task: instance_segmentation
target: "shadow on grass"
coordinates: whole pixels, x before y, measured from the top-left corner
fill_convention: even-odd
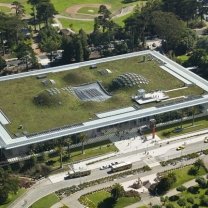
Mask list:
[[[98,204],[98,208],[113,208],[115,206],[116,202],[113,198],[110,197],[103,200],[103,201]]]

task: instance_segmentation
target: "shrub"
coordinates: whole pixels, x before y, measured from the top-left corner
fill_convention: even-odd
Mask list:
[[[176,190],[180,192],[182,192],[186,190],[187,188],[186,187],[182,185],[182,186],[177,187]]]
[[[52,152],[51,151],[48,155],[49,159],[50,158],[56,157],[60,154],[56,151]]]
[[[193,186],[192,186],[188,188],[188,192],[193,193],[191,194],[195,194],[199,193],[199,187]]]
[[[166,208],[174,208],[176,207],[172,204],[168,204],[167,203]]]
[[[194,199],[192,197],[188,197],[190,198],[187,198],[187,202],[192,203],[190,204],[194,204]]]
[[[178,205],[183,207],[186,206],[186,202],[184,198],[180,198],[177,202]]]
[[[195,167],[191,167],[188,172],[189,175],[197,175],[199,170]]]
[[[197,177],[195,181],[198,183],[201,188],[206,188],[207,187],[207,183],[205,179],[206,178],[201,177]]]
[[[137,191],[133,190],[129,190],[131,191],[126,191],[125,194],[126,197],[138,197],[140,202],[140,199],[141,201],[140,195]]]
[[[64,155],[62,159],[63,162],[67,162],[69,159],[68,155]]]
[[[203,149],[203,154],[208,155],[208,149],[204,150]]]
[[[46,163],[46,165],[51,166],[57,161],[52,160],[48,160]]]
[[[179,197],[178,195],[172,195],[174,196],[170,196],[169,199],[171,201],[176,201],[180,198]]]
[[[208,195],[208,190],[206,190],[205,193],[205,195]]]
[[[201,205],[206,206],[208,206],[208,196],[204,195],[203,197],[202,195],[201,201]]]
[[[58,94],[52,95],[51,95],[46,91],[41,92],[39,95],[38,94],[35,98],[34,96],[34,103],[37,105],[44,106],[53,107],[51,106],[56,106],[60,105],[63,101],[62,96]]]

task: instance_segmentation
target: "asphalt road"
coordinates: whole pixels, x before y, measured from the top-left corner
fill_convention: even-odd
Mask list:
[[[51,183],[50,179],[44,179],[35,185],[30,189],[20,198],[15,201],[10,207],[15,208],[28,207],[36,201],[45,196],[51,193],[60,189],[74,185],[77,185],[84,182],[90,181],[108,176],[107,170],[102,170],[96,169],[92,170],[92,174],[86,177],[79,178],[68,180],[63,180],[56,183]],[[173,141],[166,145],[167,141],[161,141],[162,145],[158,144],[148,149],[149,152],[154,151],[161,152],[161,156],[155,157],[159,159],[164,158],[178,157],[182,154],[188,154],[203,149],[207,149],[208,145],[203,142],[205,135],[203,135],[194,137],[194,139],[200,138],[201,141],[192,144],[188,144],[189,137],[185,139],[179,140]],[[175,166],[168,166],[164,167],[158,166],[152,168],[152,171],[137,175],[126,178],[118,179],[117,182],[122,181],[127,181],[133,178],[137,178],[140,176],[165,171],[163,170],[171,169],[175,167],[192,163],[194,161],[190,160],[188,161],[183,161],[183,163],[179,163]],[[144,157],[149,157],[149,155],[144,154],[145,149],[126,153],[115,156],[115,160],[120,157],[124,157],[124,158],[128,155],[134,155],[136,156],[143,151]],[[140,158],[138,158],[139,161],[133,164],[134,169],[135,168],[143,167],[145,164],[144,160],[140,160]],[[182,152],[180,151],[176,151],[176,148],[172,146],[179,146],[185,142],[187,143],[185,148]],[[160,148],[164,148],[168,150],[164,154]],[[93,187],[90,187],[89,190],[93,190]],[[105,184],[108,185],[112,182],[108,183]],[[117,181],[112,181],[115,182]]]

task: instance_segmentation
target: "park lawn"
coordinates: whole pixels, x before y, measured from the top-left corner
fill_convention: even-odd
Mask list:
[[[61,18],[59,18],[59,20],[61,23],[64,29],[65,28],[69,28],[76,32],[77,32],[81,29],[82,29],[87,33],[91,33],[93,30],[94,25],[94,21],[93,20],[91,21],[87,20],[89,21],[76,20]],[[126,15],[121,17],[115,18],[112,20],[116,23],[121,26],[124,26],[124,22],[122,22],[132,14],[128,14]]]
[[[197,176],[201,176],[206,174],[207,173],[205,169],[202,167],[201,166],[197,175],[189,175],[188,173],[189,169],[193,166],[191,165],[189,166],[187,166],[180,169],[177,169],[170,172],[172,172],[176,174],[177,181],[173,185],[171,188],[175,188],[181,185],[186,182],[196,178]]]
[[[113,18],[113,21],[120,26],[122,26],[123,28],[124,24],[124,20],[131,16],[133,14],[131,13],[128,14],[121,17]]]
[[[184,55],[180,55],[182,56],[177,56],[177,59],[181,61],[181,63],[185,63],[184,62],[188,61],[188,60],[190,56]]]
[[[74,20],[62,18],[59,18],[59,20],[64,28],[69,28],[76,32],[77,32],[81,29],[82,29],[87,33],[91,33],[93,31],[94,21],[92,20],[93,21],[88,21]]]
[[[69,7],[74,6],[72,5],[83,4],[107,4],[111,6],[110,11],[112,12],[121,8],[124,7],[137,4],[140,5],[141,2],[139,1],[131,3],[126,4],[122,1],[118,1],[100,0],[84,0],[80,1],[76,0],[62,0],[60,4],[60,0],[52,0],[50,1],[54,4],[55,8],[59,13],[64,14],[64,11]]]
[[[143,56],[98,64],[97,65],[97,69],[93,70],[89,69],[89,67],[84,67],[73,70],[56,73],[51,73],[47,74],[47,79],[52,79],[56,82],[56,86],[44,86],[35,76],[7,81],[0,82],[0,93],[1,97],[0,102],[0,108],[7,116],[11,123],[5,127],[12,133],[22,132],[22,130],[18,129],[21,124],[24,128],[24,130],[30,133],[48,130],[53,128],[76,123],[85,122],[96,118],[96,113],[103,112],[126,107],[131,106],[135,104],[130,97],[136,94],[138,89],[138,85],[131,88],[124,88],[113,92],[113,96],[108,100],[101,102],[82,102],[72,95],[60,89],[62,88],[68,86],[77,86],[85,83],[96,82],[98,79],[107,90],[111,84],[113,79],[124,73],[129,72],[136,73],[142,75],[149,81],[149,85],[140,84],[140,87],[148,91],[159,89],[167,90],[182,87],[183,83],[171,75],[160,68],[156,62],[152,61],[143,62]],[[34,104],[33,99],[41,92],[52,87],[55,87],[61,90],[61,104],[57,106],[47,107]],[[103,76],[98,71],[102,69],[109,69],[113,72],[107,76]],[[192,92],[194,96],[199,92],[194,88]],[[149,106],[142,105],[144,108]],[[180,89],[178,92],[180,96]],[[153,105],[157,105],[155,102]]]
[[[85,6],[87,7],[83,7],[77,11],[79,12],[77,13],[90,14],[98,14],[99,8],[92,7],[88,6],[90,7]]]
[[[10,204],[11,204],[18,198],[26,192],[26,189],[22,188],[18,190],[17,194],[9,194],[8,200],[7,200],[5,204],[1,205],[0,204],[0,208],[6,208],[10,206]]]
[[[42,198],[36,202],[31,206],[29,207],[32,208],[49,208],[54,204],[60,201],[56,194],[55,193],[51,193],[53,194],[50,194]]]
[[[11,9],[7,7],[3,6],[0,6],[0,12],[2,12],[6,13],[11,12]]]
[[[137,4],[140,5],[140,4],[142,5],[144,4],[142,0],[141,2],[139,1],[135,2],[126,4],[121,1],[110,1],[109,3],[109,0],[84,0],[80,1],[74,0],[62,0],[60,4],[60,0],[51,0],[51,1],[53,4],[58,13],[66,15],[65,10],[70,7],[74,5],[81,4],[106,4],[111,5],[111,12],[112,12],[121,8],[124,7]],[[31,5],[27,4],[27,0],[19,0],[17,1],[24,5],[27,15],[31,13]],[[0,0],[0,3],[11,3],[15,0]]]
[[[108,192],[103,190],[101,191],[96,192],[86,195],[85,197],[87,202],[88,200],[90,201],[96,206],[94,207],[98,207],[98,203],[99,205],[102,201],[103,202],[101,208],[122,208],[135,203],[139,201],[138,200],[136,197],[123,197],[119,198],[115,205],[113,207],[112,205],[112,201],[110,199],[111,194]],[[90,206],[91,203],[88,204],[89,208],[92,208],[92,205]]]
[[[183,129],[181,132],[176,132],[178,133],[173,132],[173,130],[181,125],[180,122],[175,124],[167,125],[169,126],[158,127],[157,129],[157,133],[156,133],[158,137],[162,139],[166,138],[168,137],[167,136],[162,135],[166,132],[172,132],[169,134],[168,138],[171,137],[177,136],[188,133],[197,131],[203,129],[207,128],[208,124],[208,119],[205,117],[201,117],[203,118],[199,118],[195,119],[193,127],[192,124],[192,119],[187,121],[182,121],[182,125]]]
[[[204,195],[205,195],[205,191],[208,189],[199,189],[199,193],[197,194],[191,194],[190,192],[186,191],[183,192],[177,195],[183,198],[187,201],[187,199],[189,198],[193,198],[194,200],[194,204],[198,204],[199,206],[200,202],[200,198]],[[182,207],[178,205],[177,201],[173,202],[169,201],[165,203],[169,204],[173,204],[175,208],[180,208]],[[188,205],[192,206],[192,204],[188,202],[187,202],[187,206]],[[206,206],[201,206],[200,204],[200,208],[202,208]]]
[[[86,144],[84,150],[84,154],[82,154],[82,147],[79,147],[71,150],[71,159],[63,162],[64,163],[74,162],[89,158],[98,156],[118,151],[117,147],[109,140],[104,140],[106,141],[103,141],[91,144]],[[48,158],[46,159],[51,160],[55,161],[55,162],[52,167],[56,167],[60,165],[59,160],[60,159],[59,156],[57,156],[52,158]],[[67,151],[66,150],[62,156],[67,155]]]

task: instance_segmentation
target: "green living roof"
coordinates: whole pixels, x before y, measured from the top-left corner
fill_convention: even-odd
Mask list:
[[[139,87],[147,91],[162,90],[168,90],[183,87],[184,83],[162,69],[161,69],[156,61],[147,61],[143,62],[143,57],[141,56],[131,58],[97,64],[97,69],[90,69],[88,66],[68,71],[47,74],[47,79],[54,80],[56,85],[45,85],[41,82],[44,79],[38,79],[34,76],[6,81],[0,81],[0,93],[1,97],[0,102],[0,108],[8,118],[12,122],[5,127],[14,134],[15,133],[25,131],[32,133],[47,130],[66,125],[84,122],[96,118],[95,114],[108,111],[131,106],[137,104],[131,100],[131,96],[136,94],[139,88],[136,86],[129,88],[120,89],[112,92],[112,97],[106,101],[100,102],[94,102],[90,101],[86,102],[81,101],[71,94],[61,89],[67,86],[71,87],[98,81],[101,82],[105,89],[108,91],[113,79],[124,73],[130,72],[138,74],[146,78],[150,82],[147,84],[141,84]],[[57,88],[61,93],[57,95],[58,97],[58,105],[46,106],[36,105],[33,98],[51,88]],[[194,85],[184,89],[167,93],[171,97],[175,97],[189,95],[198,95],[202,93],[202,89]],[[103,69],[110,69],[113,73],[106,75],[102,75],[99,71]],[[147,107],[158,104],[155,103],[144,105],[143,107]],[[21,124],[24,129],[18,129]]]

